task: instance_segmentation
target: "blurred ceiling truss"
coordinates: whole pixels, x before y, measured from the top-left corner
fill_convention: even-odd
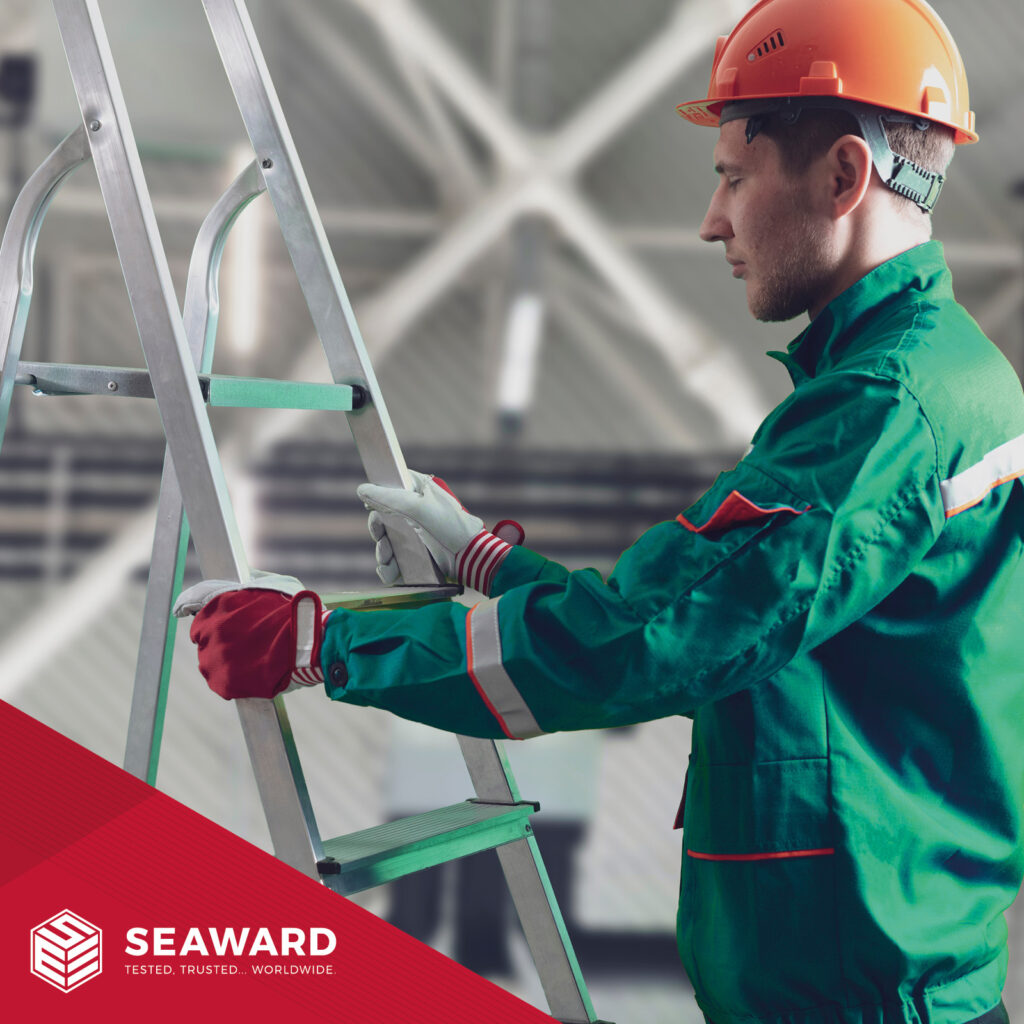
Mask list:
[[[507,112],[503,102],[410,0],[343,0],[366,14],[379,29],[423,120],[412,120],[408,105],[307,2],[290,5],[288,12],[312,46],[331,47],[330,62],[415,160],[446,184],[439,194],[454,214],[448,224],[433,215],[327,210],[326,227],[438,233],[393,279],[358,305],[359,322],[376,365],[394,350],[409,327],[526,218],[542,216],[553,222],[636,316],[637,326],[675,372],[681,385],[706,407],[715,423],[702,440],[724,446],[745,444],[760,417],[762,400],[743,368],[718,354],[699,318],[676,303],[592,207],[578,187],[575,176],[636,117],[649,102],[706,49],[706,40],[716,27],[724,29],[747,7],[745,0],[699,0],[679,4],[662,31],[550,137],[534,137]],[[75,580],[37,608],[0,652],[0,696],[10,694],[31,679],[42,638],[51,634],[55,617],[64,623],[63,641],[68,644],[100,614],[135,567],[147,561],[152,508],[136,515],[119,536],[84,565]],[[595,287],[563,261],[553,265],[557,280],[575,276],[575,285],[558,294],[553,310],[576,345],[643,409],[643,415],[658,432],[689,433],[668,403],[650,399],[649,390],[578,295]],[[264,450],[300,424],[303,412],[281,410],[264,414],[252,431],[221,446],[225,465],[238,464],[249,451]],[[489,175],[479,166],[440,97],[490,146],[495,166]],[[500,89],[511,61],[509,5],[499,0],[496,76]],[[315,379],[324,366],[320,342],[314,338],[294,367],[296,378]],[[162,201],[156,205],[159,216],[203,217],[193,202]],[[71,189],[60,204],[67,211],[77,202]]]
[[[640,260],[618,239],[577,185],[578,174],[640,114],[645,106],[706,51],[706,40],[717,28],[724,30],[747,7],[746,3],[694,0],[677,4],[662,30],[551,135],[537,135],[524,128],[494,89],[483,80],[412,0],[345,0],[368,16],[407,69],[416,67],[429,82],[418,82],[421,97],[433,86],[489,148],[495,164],[490,183],[470,189],[453,221],[359,313],[375,359],[393,349],[414,321],[520,220],[540,215],[550,221],[632,311],[645,334],[677,376],[681,387],[706,409],[714,422],[709,434],[733,445],[747,440],[765,410],[756,386],[712,339],[699,317],[670,296]],[[434,99],[424,119],[433,129],[447,171],[474,183],[479,180],[468,155],[451,142],[460,135]],[[380,103],[381,81],[359,75],[348,78],[351,87]],[[497,20],[508,33],[508,18]],[[403,128],[394,135],[399,141],[407,134]]]
[[[420,316],[497,250],[532,234],[536,249],[537,221],[552,223],[633,315],[643,337],[670,367],[683,390],[708,416],[698,438],[678,415],[674,433],[683,444],[744,445],[767,409],[763,396],[745,368],[717,343],[700,316],[669,294],[635,252],[643,247],[696,249],[696,230],[668,237],[646,229],[617,229],[607,223],[578,185],[578,176],[674,79],[705,54],[708,35],[725,28],[748,7],[748,0],[685,0],[676,5],[661,31],[555,131],[544,136],[525,128],[509,110],[509,66],[516,62],[515,35],[525,27],[511,15],[524,1],[498,0],[494,47],[495,88],[485,82],[412,0],[337,0],[370,18],[409,93],[400,93],[313,3],[304,0],[289,6],[287,18],[302,40],[339,76],[407,155],[436,180],[443,206],[439,212],[325,207],[322,216],[327,230],[356,232],[381,237],[427,238],[427,244],[377,292],[358,304],[361,328],[376,364],[386,359]],[[155,204],[160,218],[201,219],[205,211],[198,200],[164,197]],[[61,210],[104,213],[99,195],[68,189],[61,202]],[[453,108],[489,149],[490,166],[483,167],[450,112]],[[319,359],[319,342],[313,338],[308,348],[310,359]],[[558,265],[554,253],[545,270]],[[523,270],[523,259],[507,261]]]
[[[700,442],[722,445],[745,443],[763,410],[760,395],[744,369],[722,353],[699,316],[668,293],[636,253],[640,251],[703,251],[694,227],[609,225],[578,185],[581,172],[644,112],[644,108],[706,52],[708,39],[729,27],[749,7],[749,0],[680,0],[660,31],[555,130],[543,134],[526,128],[511,109],[519,0],[495,0],[491,83],[486,82],[412,0],[334,0],[358,12],[375,26],[398,74],[399,89],[364,57],[311,0],[289,4],[285,18],[372,112],[376,120],[437,183],[440,210],[326,208],[321,212],[328,231],[425,240],[417,255],[357,307],[360,324],[376,363],[391,355],[421,315],[479,266],[493,266],[495,252],[508,247],[518,223],[542,217],[574,248],[578,262],[549,250],[544,261],[551,318],[562,326],[568,342],[612,380],[653,432],[694,441],[675,408],[652,393],[617,341],[622,334],[645,339],[672,368],[683,390],[708,411],[712,423]],[[65,644],[100,613],[131,570],[147,561],[153,510],[139,514],[54,600],[43,602],[0,652],[0,697],[31,679],[40,649],[52,642],[52,622],[59,618]],[[1020,315],[1024,294],[1021,248],[1009,241],[946,244],[951,264],[993,271],[993,293],[977,318],[990,331]],[[226,462],[240,460],[290,434],[305,414],[276,410],[221,450]],[[207,211],[203,200],[158,197],[155,208],[160,219],[199,222]],[[104,216],[100,198],[72,187],[63,192],[59,208],[66,213]],[[324,370],[320,341],[312,339],[294,369],[297,378],[315,379]],[[491,303],[498,332],[515,287]],[[490,157],[482,162],[452,110],[486,148]]]

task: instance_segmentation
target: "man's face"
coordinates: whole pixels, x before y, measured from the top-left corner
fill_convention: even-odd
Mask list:
[[[745,280],[750,314],[762,321],[786,321],[810,310],[817,311],[827,293],[836,262],[831,243],[828,220],[813,214],[809,172],[801,175],[789,174],[782,166],[775,142],[760,134],[748,145],[745,134],[746,121],[741,119],[723,124],[714,156],[719,182],[700,230],[700,237],[708,242],[723,241],[728,262],[733,266],[733,276]]]

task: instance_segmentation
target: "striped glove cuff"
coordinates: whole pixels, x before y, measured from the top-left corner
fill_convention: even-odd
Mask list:
[[[310,686],[323,684],[326,678],[319,662],[319,652],[324,628],[332,610],[322,610],[319,599],[309,591],[299,599],[293,602],[293,612],[294,634],[296,642],[295,665],[289,680],[289,689],[294,686]]]
[[[482,530],[456,555],[455,566],[456,577],[460,583],[485,595],[489,595],[495,573],[511,549],[511,544],[487,530]]]

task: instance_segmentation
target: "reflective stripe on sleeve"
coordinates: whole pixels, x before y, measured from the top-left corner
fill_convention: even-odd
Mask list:
[[[499,723],[505,735],[511,739],[523,739],[543,734],[532,713],[504,667],[499,626],[499,598],[481,602],[469,610],[466,624],[467,646],[467,672],[484,702]]]
[[[950,518],[980,503],[990,491],[999,486],[1024,475],[1024,435],[1020,435],[986,454],[981,461],[940,484],[946,518]]]

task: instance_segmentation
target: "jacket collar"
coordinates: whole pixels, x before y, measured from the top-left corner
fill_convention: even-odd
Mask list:
[[[865,321],[878,314],[881,308],[899,301],[916,301],[927,292],[930,300],[953,298],[951,275],[946,264],[942,244],[937,241],[929,241],[900,254],[871,271],[830,303],[788,347],[787,351],[766,353],[786,365],[795,385],[836,367],[858,342],[871,343],[864,333]]]

